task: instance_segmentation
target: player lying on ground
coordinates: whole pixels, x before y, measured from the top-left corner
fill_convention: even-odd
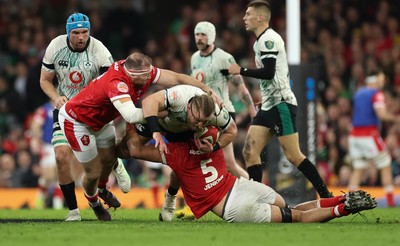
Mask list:
[[[198,131],[194,139],[190,139],[186,142],[167,143],[169,153],[161,152],[153,146],[143,146],[136,131],[130,131],[132,141],[129,146],[130,153],[133,157],[157,162],[161,162],[170,166],[180,180],[183,193],[185,200],[193,212],[196,218],[200,218],[210,210],[221,218],[229,222],[252,222],[256,223],[267,222],[320,222],[362,211],[375,208],[378,203],[366,192],[361,190],[334,197],[302,203],[293,208],[289,208],[283,198],[271,188],[261,183],[234,176],[228,172],[222,150],[206,153],[199,150],[216,142],[218,138],[218,130],[214,127],[206,127],[203,131]],[[175,202],[168,205],[175,206]]]

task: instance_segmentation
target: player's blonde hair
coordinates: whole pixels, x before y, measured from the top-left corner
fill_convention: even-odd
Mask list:
[[[197,110],[202,111],[205,117],[209,117],[211,115],[215,113],[215,107],[213,98],[209,95],[207,94],[203,94],[201,95],[197,95],[193,97],[190,101],[191,102],[191,106],[196,108]]]

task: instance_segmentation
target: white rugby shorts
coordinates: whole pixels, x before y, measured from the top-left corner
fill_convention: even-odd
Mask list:
[[[261,183],[243,178],[238,178],[231,190],[229,197],[227,198],[224,210],[223,219],[229,222],[241,222],[264,223],[271,221],[271,207],[270,205],[275,203],[276,193],[272,188]]]
[[[111,123],[107,124],[99,131],[93,131],[90,127],[83,123],[78,122],[67,114],[65,110],[65,104],[60,110],[59,116],[59,120],[60,126],[72,149],[77,159],[82,163],[86,163],[95,158],[98,154],[97,148],[106,148],[114,146],[116,141],[115,132],[115,126]]]

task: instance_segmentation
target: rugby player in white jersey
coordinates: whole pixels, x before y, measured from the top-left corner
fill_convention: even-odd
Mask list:
[[[98,40],[90,36],[90,21],[88,17],[81,13],[74,13],[67,18],[66,25],[66,34],[58,36],[51,41],[46,50],[42,63],[42,67],[40,81],[40,85],[42,89],[52,101],[55,106],[53,117],[53,136],[52,143],[54,147],[56,159],[59,183],[69,210],[66,221],[80,221],[81,218],[77,203],[75,192],[75,182],[72,174],[77,172],[77,167],[81,167],[73,154],[70,145],[61,131],[58,121],[58,111],[65,103],[76,95],[81,90],[93,79],[103,73],[109,68],[113,61],[112,55],[104,45]],[[114,165],[114,174],[121,189],[125,193],[129,191],[131,187],[131,180],[122,162],[120,161]],[[120,203],[116,197],[106,189],[106,185],[109,174],[104,174],[99,185],[101,191],[101,196],[108,205],[114,207],[119,207]],[[55,76],[58,83],[57,87],[52,83]]]
[[[215,102],[212,97],[200,89],[189,85],[178,85],[152,94],[145,98],[142,103],[143,114],[146,118],[147,124],[136,124],[137,133],[141,136],[141,141],[143,145],[153,138],[156,146],[160,146],[160,152],[168,153],[163,136],[170,142],[186,142],[188,138],[193,138],[194,132],[207,126],[212,125],[218,127],[221,132],[218,142],[213,146],[207,142],[202,143],[198,142],[199,149],[204,152],[210,153],[226,146],[231,143],[236,135],[237,131],[236,125],[229,113],[224,107],[220,108]],[[166,193],[164,204],[159,218],[163,221],[171,221],[175,213],[175,207],[176,195],[180,187],[179,181],[175,176],[171,176],[171,184]],[[124,140],[127,144],[121,146],[119,156],[123,158],[127,158],[132,157],[131,153],[135,153],[129,141]],[[130,133],[136,130],[127,128],[126,138],[130,139]],[[158,117],[160,112],[167,111],[168,115],[165,117]]]
[[[256,111],[251,95],[245,85],[241,75],[228,75],[228,66],[231,64],[235,64],[236,62],[233,56],[220,48],[216,47],[214,43],[215,42],[216,34],[215,26],[211,23],[206,21],[202,21],[197,24],[194,31],[195,39],[198,51],[193,54],[191,58],[191,75],[208,86],[215,91],[234,120],[235,118],[235,109],[230,99],[228,84],[231,83],[238,92],[247,108],[251,118],[255,117]],[[223,150],[228,169],[234,176],[248,178],[248,173],[236,163],[233,150],[233,144],[229,143]]]
[[[261,0],[256,0],[248,3],[246,13],[243,19],[246,26],[246,30],[254,33],[257,38],[253,46],[257,69],[242,68],[237,64],[230,65],[229,70],[229,74],[237,74],[260,79],[260,87],[262,95],[262,104],[247,133],[243,154],[246,164],[247,170],[251,179],[261,182],[262,176],[261,159],[260,155],[262,151],[274,135],[276,135],[286,157],[290,162],[300,170],[313,185],[319,195],[323,198],[332,196],[313,163],[301,152],[299,145],[299,138],[296,126],[296,121],[297,101],[295,96],[290,87],[289,72],[284,42],[280,35],[273,30],[269,25],[271,14],[271,9],[268,2]]]

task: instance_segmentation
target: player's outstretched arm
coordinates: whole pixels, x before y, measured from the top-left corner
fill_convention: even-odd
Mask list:
[[[145,147],[141,141],[141,140],[134,127],[131,127],[129,131],[129,137],[128,146],[130,157],[133,158],[141,159],[154,162],[160,162],[162,161],[161,156],[161,154],[159,150],[150,145]]]

